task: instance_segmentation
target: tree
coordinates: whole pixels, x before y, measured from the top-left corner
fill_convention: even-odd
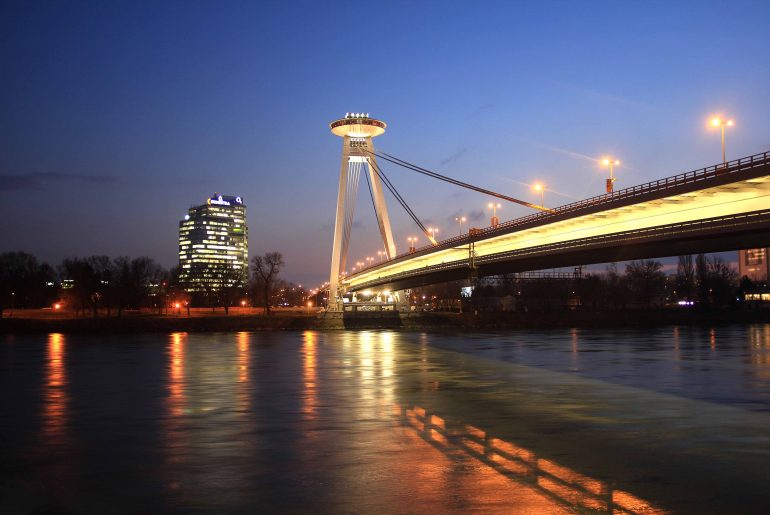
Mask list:
[[[139,257],[132,260],[127,257],[120,257],[113,260],[114,280],[113,292],[118,311],[118,316],[122,316],[123,310],[127,308],[139,309],[145,304],[151,293],[151,285],[159,285],[157,295],[163,291],[160,287],[165,278],[165,273],[161,266],[148,257]],[[158,300],[161,304],[164,299],[160,298]]]
[[[738,273],[728,265],[720,256],[714,255],[706,259],[706,283],[705,288],[710,302],[721,305],[732,304],[735,300],[734,296],[738,285]]]
[[[229,308],[237,303],[239,299],[243,297],[244,285],[247,284],[247,271],[243,269],[228,268],[221,271],[221,286],[219,290],[220,301],[225,310],[225,314],[229,314]]]
[[[692,255],[678,256],[677,272],[675,279],[675,286],[677,297],[692,301],[696,291],[696,277],[695,268]]]
[[[256,286],[261,291],[264,302],[266,315],[270,316],[270,307],[271,293],[274,283],[281,269],[284,265],[282,254],[278,252],[270,252],[260,256],[254,256],[252,263]]]
[[[40,307],[50,304],[55,298],[56,290],[53,285],[55,277],[53,269],[47,263],[39,263],[33,255],[23,252],[8,252],[0,254],[0,317],[2,317],[4,306],[9,306],[23,308]]]
[[[699,304],[704,306],[709,303],[708,288],[708,263],[705,255],[701,253],[696,256],[695,261],[695,271],[696,291]]]
[[[627,301],[628,291],[628,284],[624,277],[620,276],[617,270],[617,265],[614,263],[610,263],[606,268],[606,288],[609,300],[614,309],[625,309]]]
[[[649,307],[654,298],[661,295],[665,288],[665,276],[662,270],[662,263],[652,260],[640,260],[638,261],[632,261],[626,265],[626,277],[631,288],[637,300]]]

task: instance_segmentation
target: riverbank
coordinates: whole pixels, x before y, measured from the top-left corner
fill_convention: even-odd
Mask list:
[[[243,314],[199,316],[149,315],[139,317],[59,318],[33,318],[17,317],[0,319],[0,334],[59,333],[147,333],[327,330],[347,330],[388,329],[410,331],[473,331],[497,329],[540,329],[574,327],[606,328],[617,327],[641,327],[671,325],[693,325],[706,326],[732,324],[770,323],[770,310],[723,310],[705,311],[678,309],[650,310],[607,312],[507,313],[398,313],[389,312],[340,316],[336,317],[302,313],[279,313],[269,317],[263,315]]]

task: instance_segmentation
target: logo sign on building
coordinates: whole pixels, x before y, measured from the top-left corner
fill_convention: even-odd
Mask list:
[[[242,205],[243,201],[242,197],[238,196],[229,196],[217,195],[208,199],[207,203],[210,205],[219,205],[223,206]]]

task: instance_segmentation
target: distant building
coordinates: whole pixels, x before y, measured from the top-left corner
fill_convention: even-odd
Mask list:
[[[739,250],[738,260],[739,262],[739,277],[747,277],[754,282],[767,282],[770,270],[768,260],[768,248],[755,248],[753,249]]]
[[[241,197],[215,194],[203,204],[191,207],[184,219],[179,224],[179,247],[180,281],[188,292],[205,292],[217,290],[224,286],[245,285],[248,277],[248,230],[246,220],[246,208]]]

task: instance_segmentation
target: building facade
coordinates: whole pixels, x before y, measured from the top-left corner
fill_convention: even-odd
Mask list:
[[[770,270],[768,259],[770,249],[764,248],[755,248],[753,249],[739,250],[738,254],[739,270],[739,277],[747,277],[754,282],[767,282]]]
[[[188,292],[211,293],[232,286],[245,286],[248,279],[248,230],[246,220],[246,207],[241,197],[215,194],[203,204],[191,207],[183,220],[179,222],[179,248],[180,282]]]

